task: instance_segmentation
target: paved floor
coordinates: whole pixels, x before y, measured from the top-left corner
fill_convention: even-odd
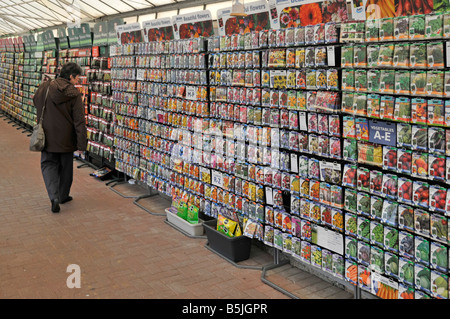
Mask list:
[[[28,152],[29,137],[0,116],[0,299],[18,298],[23,299],[88,299],[137,298],[156,299],[291,299],[285,294],[262,281],[260,266],[272,263],[273,259],[268,253],[252,247],[252,256],[238,267],[206,248],[207,238],[190,238],[167,224],[163,211],[170,203],[159,196],[140,200],[140,206],[133,204],[134,198],[123,197],[146,194],[146,190],[130,185],[117,185],[113,188],[89,175],[94,170],[88,166],[75,169],[72,191],[73,201],[62,205],[60,214],[52,214],[39,167],[40,153]],[[297,268],[288,265],[267,271],[266,278],[293,291],[299,298],[352,299],[353,295]],[[68,271],[68,265],[79,265],[81,288],[68,288],[67,284],[76,272]],[[153,214],[141,207],[148,207]],[[79,166],[80,162],[75,161],[74,165]]]

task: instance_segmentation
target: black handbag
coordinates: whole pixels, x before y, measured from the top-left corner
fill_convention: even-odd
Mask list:
[[[46,105],[48,93],[50,85],[49,85],[46,92],[43,108],[42,109],[41,116],[37,124],[33,127],[33,131],[31,136],[30,139],[30,151],[32,151],[39,152],[43,150],[45,146],[45,133],[42,125],[43,117]]]

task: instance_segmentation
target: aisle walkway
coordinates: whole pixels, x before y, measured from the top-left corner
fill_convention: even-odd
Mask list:
[[[39,166],[40,153],[28,152],[29,137],[0,117],[0,299],[11,298],[68,298],[72,299],[91,298],[122,298],[183,299],[192,298],[285,299],[289,297],[261,281],[261,271],[236,267],[204,247],[207,239],[194,239],[187,237],[167,224],[164,217],[150,214],[133,203],[133,199],[120,196],[102,182],[88,175],[94,170],[89,167],[75,168],[72,195],[74,200],[61,206],[61,213],[55,214],[51,213]],[[71,264],[79,265],[81,272],[81,288],[68,289],[67,284],[68,274],[67,267]],[[331,293],[328,286],[320,283],[329,295],[322,298],[351,298],[351,295],[339,289]],[[153,209],[164,212],[165,203],[160,201],[151,203]],[[321,297],[313,294],[309,297]]]

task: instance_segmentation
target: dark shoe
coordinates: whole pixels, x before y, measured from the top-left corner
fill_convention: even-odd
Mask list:
[[[68,197],[61,201],[60,204],[63,204],[72,200],[73,198],[70,196],[68,196]]]
[[[52,200],[51,203],[52,204],[51,209],[53,213],[58,213],[60,211],[59,200],[55,199],[57,200]]]

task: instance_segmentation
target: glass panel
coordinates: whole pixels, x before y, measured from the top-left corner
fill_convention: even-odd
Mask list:
[[[232,4],[232,1],[224,1],[226,2],[222,2],[214,4],[208,4],[206,7],[206,9],[210,11],[212,16],[213,20],[216,20],[217,18],[217,11],[221,9],[227,8],[231,8]]]
[[[64,14],[63,16],[60,12],[59,12],[56,10],[47,8],[47,7],[41,5],[40,3],[36,2],[32,2],[29,4],[33,7],[40,8],[42,8],[42,11],[49,12],[49,14],[51,17],[53,19],[61,21],[65,21],[67,15],[63,10]]]
[[[151,13],[153,14],[142,15],[138,17],[138,22],[142,22],[141,23],[145,21],[155,20],[156,18],[156,13]]]
[[[115,0],[113,3],[114,9],[115,9],[121,12],[126,12],[133,11],[133,8],[128,5],[122,1]]]
[[[191,13],[201,11],[203,11],[203,6],[195,6],[197,7],[192,7],[180,9],[179,11],[179,15],[181,15]]]
[[[131,17],[127,17],[123,19],[126,24],[136,23],[137,21],[137,16],[133,16]]]
[[[87,0],[83,0],[83,2],[95,8],[99,11],[102,12],[102,15],[110,15],[119,13],[119,11],[110,6],[103,2],[99,1]]]
[[[79,4],[77,5],[79,6],[75,5],[75,8],[79,8],[87,14],[91,16],[98,17],[102,16],[105,14],[100,10],[96,9],[96,8],[89,5],[83,1],[79,1],[75,2]]]
[[[122,0],[131,6],[137,9],[141,9],[153,7],[150,3],[144,0]]]
[[[173,11],[168,11],[158,12],[157,15],[157,19],[163,18],[176,16],[177,14],[177,10],[171,10]]]
[[[174,3],[176,2],[173,0],[153,0],[153,2],[150,0],[150,2],[154,3],[157,7],[158,6],[169,4]]]
[[[0,7],[3,7],[13,5],[14,3],[8,0],[3,0],[0,5]]]
[[[18,9],[22,9],[21,11],[27,13],[30,17],[34,17],[38,19],[40,18],[47,19],[54,19],[54,18],[51,14],[48,9],[36,2],[37,3],[32,3],[34,6],[25,3],[20,6],[18,6]],[[40,10],[36,10],[36,8],[38,9]]]

